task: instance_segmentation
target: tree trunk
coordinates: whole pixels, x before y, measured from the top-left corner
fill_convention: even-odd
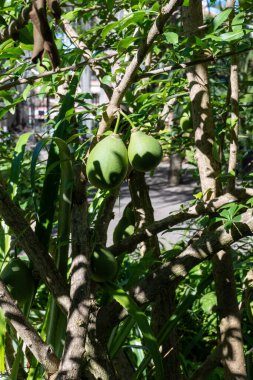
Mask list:
[[[137,227],[142,228],[151,223],[154,222],[154,214],[152,204],[149,195],[149,190],[145,180],[145,174],[133,171],[130,176],[129,186],[132,200],[137,216]],[[155,302],[152,303],[152,311],[151,322],[155,335],[157,337],[162,328],[170,316],[174,311],[175,306],[174,302],[175,296],[175,290],[174,286],[169,288],[164,288],[160,293]],[[177,335],[174,329],[168,338],[162,345],[162,350],[164,373],[167,380],[175,380],[180,379],[180,367],[178,358],[177,341]],[[151,254],[154,256],[154,260],[158,259],[160,255],[159,241],[156,234],[145,242],[142,242],[140,247],[142,255]],[[154,263],[154,268],[157,266]]]
[[[233,269],[232,258],[230,252],[221,251],[213,258],[213,271],[216,289],[218,305],[218,310],[220,322],[220,332],[222,343],[222,359],[226,375],[226,380],[239,380],[246,379],[245,363],[243,351],[242,335],[237,300]],[[193,122],[195,133],[196,155],[200,176],[202,191],[204,199],[211,199],[220,194],[221,188],[218,179],[220,171],[219,164],[213,156],[214,132],[214,126],[208,86],[208,74],[206,64],[198,64],[187,70],[187,77],[189,84],[190,97],[191,101]],[[183,7],[183,18],[184,30],[187,36],[194,34],[201,37],[201,33],[196,33],[196,29],[203,24],[203,19],[202,2],[199,0],[190,0],[189,7]]]
[[[171,154],[170,158],[170,162],[169,181],[169,185],[172,186],[178,186],[180,183],[181,185],[182,179],[181,175],[182,163],[183,159],[181,155],[177,153],[173,153],[175,154]]]

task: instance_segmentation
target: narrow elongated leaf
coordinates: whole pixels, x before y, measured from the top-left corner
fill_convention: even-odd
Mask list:
[[[244,35],[244,31],[242,30],[236,30],[234,31],[233,31],[221,34],[221,36],[220,36],[223,41],[228,41],[230,42],[235,41],[242,38]]]
[[[120,349],[123,345],[129,334],[131,330],[135,324],[135,320],[132,316],[128,316],[117,329],[117,330],[113,335],[110,340],[108,344],[108,350],[109,354],[112,359],[116,356]]]
[[[157,341],[153,333],[146,316],[140,309],[129,295],[122,289],[116,287],[110,283],[105,286],[114,299],[123,307],[127,310],[130,315],[134,318],[140,329],[142,333],[145,346],[146,346],[149,351],[149,353],[153,359],[155,367],[156,373],[156,379],[160,380],[164,378],[163,366],[162,359]]]
[[[228,8],[218,14],[214,19],[213,22],[213,31],[217,30],[228,18],[231,12],[232,12],[232,8]]]
[[[48,157],[46,173],[47,173],[44,182],[40,200],[40,204],[38,212],[39,218],[36,224],[35,232],[46,248],[48,248],[50,236],[53,224],[53,220],[54,216],[58,193],[59,190],[60,176],[59,155],[56,149],[55,144],[51,144]],[[63,100],[58,116],[56,117],[55,124],[57,128],[54,133],[54,137],[58,137],[64,140],[66,140],[73,134],[71,122],[65,118],[67,111],[73,108],[75,99],[74,97],[81,73],[81,71],[74,75],[72,80],[69,85],[69,90]],[[55,169],[49,171],[52,167]]]
[[[211,276],[203,280],[198,286],[195,290],[188,288],[185,293],[185,295],[182,301],[177,307],[175,311],[167,321],[159,334],[158,339],[159,344],[162,344],[181,320],[185,312],[190,308],[194,301],[200,297],[202,292],[211,282]],[[143,361],[140,365],[133,379],[139,379],[141,375],[151,359],[150,353],[148,353]]]
[[[24,157],[25,149],[28,140],[33,133],[32,132],[28,132],[21,135],[18,140],[16,146],[14,150],[14,155],[12,161],[11,171],[10,178],[9,186],[8,190],[12,198],[14,198],[16,194],[17,188],[18,183],[20,175],[22,162]]]

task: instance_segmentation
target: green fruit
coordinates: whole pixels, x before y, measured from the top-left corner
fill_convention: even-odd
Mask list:
[[[87,166],[86,170],[87,176],[91,184],[98,188],[107,190],[112,189],[120,185],[124,179],[126,175],[128,167],[128,161],[127,150],[123,142],[120,138],[119,135],[111,134],[98,143],[93,149],[90,154],[87,161]]]
[[[183,115],[180,119],[180,127],[185,131],[186,131],[193,128],[192,121],[191,117],[187,114],[183,114]]]
[[[99,282],[103,282],[113,280],[117,272],[117,262],[115,258],[111,252],[107,249],[100,246],[97,246],[92,253],[91,258],[91,278],[95,281]]]
[[[139,131],[132,132],[128,149],[128,153],[129,161],[133,168],[138,171],[143,172],[152,170],[159,164],[161,160],[163,155],[161,145],[156,139],[151,136],[149,136],[144,133]]]
[[[132,202],[129,202],[125,208],[123,212],[123,217],[124,217],[128,220],[129,224],[135,225],[135,214],[133,210]]]
[[[0,275],[0,277],[5,284],[9,290],[13,298],[17,300],[18,302],[22,303],[31,298],[34,290],[34,280],[32,274],[32,272],[24,262],[20,258],[15,258],[8,262],[8,263],[4,268]]]
[[[119,220],[118,224],[115,228],[113,234],[113,240],[114,244],[115,244],[128,237],[132,235],[133,235],[135,228],[135,216],[134,212],[132,208],[132,203],[130,202],[125,208],[123,212],[122,218]]]
[[[128,237],[132,235],[133,235],[135,227],[134,226],[134,225],[128,223],[127,219],[123,218],[119,221],[119,222],[117,226],[115,228],[113,234],[113,240],[114,244],[115,244]]]

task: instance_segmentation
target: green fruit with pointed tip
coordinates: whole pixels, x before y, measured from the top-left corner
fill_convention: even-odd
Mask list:
[[[86,170],[87,176],[91,184],[98,188],[107,190],[112,189],[120,185],[124,179],[127,173],[128,165],[128,161],[127,150],[123,142],[117,134],[111,134],[98,143],[96,145],[92,150],[88,158],[87,163]]]
[[[107,249],[103,247],[99,246],[97,246],[94,250],[91,255],[91,277],[94,281],[98,282],[102,282],[109,281],[113,280],[116,275],[118,267],[117,262],[115,258],[111,252]]]
[[[159,142],[154,138],[140,131],[132,132],[128,149],[128,153],[129,161],[132,167],[138,171],[143,172],[149,171],[155,169],[158,164],[159,164],[161,160],[163,155],[161,146]]]
[[[32,275],[32,271],[28,267],[21,259],[17,258],[11,260],[4,268],[0,275],[1,280],[5,283],[13,298],[16,299],[19,303],[23,303],[31,298],[34,291],[35,283],[34,285],[34,280]]]
[[[123,212],[122,218],[119,221],[113,232],[113,240],[114,244],[115,244],[128,237],[134,234],[135,226],[135,216],[134,212],[132,208],[132,202],[130,202],[125,208]]]

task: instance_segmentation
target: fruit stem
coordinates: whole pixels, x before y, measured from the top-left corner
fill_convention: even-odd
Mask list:
[[[120,111],[120,112],[124,118],[128,121],[131,127],[131,128],[135,128],[134,124],[133,123],[127,115],[121,110]]]
[[[114,129],[114,134],[117,134],[118,132],[119,126],[120,116],[120,112],[119,112],[117,117],[117,121]]]

